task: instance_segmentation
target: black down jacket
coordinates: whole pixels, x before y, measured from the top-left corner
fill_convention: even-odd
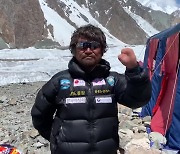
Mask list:
[[[69,69],[58,73],[49,81],[46,83],[38,93],[36,100],[31,112],[33,124],[34,126],[44,138],[50,141],[51,150],[52,154],[116,154],[119,144],[118,129],[117,102],[131,108],[136,108],[145,105],[151,97],[151,85],[147,74],[139,67],[130,70],[126,70],[125,75],[122,75],[115,72],[110,72],[110,66],[108,62],[102,59],[99,65],[90,73],[85,73],[79,66],[74,58],[68,63]]]

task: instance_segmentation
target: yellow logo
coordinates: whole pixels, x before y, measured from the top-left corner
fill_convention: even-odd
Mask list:
[[[70,96],[85,96],[85,91],[71,91],[70,94]]]
[[[105,94],[110,93],[110,90],[108,89],[102,89],[104,90],[98,89],[100,90],[95,90],[95,94]]]

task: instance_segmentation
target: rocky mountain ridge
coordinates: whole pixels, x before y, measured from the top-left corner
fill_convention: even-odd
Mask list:
[[[39,48],[59,48],[63,45],[61,43],[54,40],[54,29],[53,25],[49,24],[45,18],[44,14],[42,10],[41,5],[45,5],[45,3],[61,17],[73,27],[77,29],[78,23],[71,20],[70,15],[76,13],[71,10],[72,7],[75,11],[79,11],[79,18],[82,18],[84,23],[89,23],[93,22],[80,10],[88,10],[92,17],[96,20],[104,27],[114,36],[123,42],[129,44],[144,44],[149,36],[125,10],[126,9],[135,14],[139,16],[144,20],[148,22],[156,29],[160,31],[165,29],[180,22],[180,18],[177,12],[170,15],[160,11],[155,11],[142,5],[135,0],[110,0],[106,1],[102,0],[86,0],[88,1],[76,0],[72,1],[68,0],[26,0],[0,0],[0,49],[5,48],[25,48],[33,46]]]

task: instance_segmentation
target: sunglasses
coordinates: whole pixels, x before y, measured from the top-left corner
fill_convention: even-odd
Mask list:
[[[94,50],[101,47],[101,44],[99,42],[93,41],[91,42],[79,42],[76,44],[76,48],[81,50],[85,50],[89,48],[92,50]]]

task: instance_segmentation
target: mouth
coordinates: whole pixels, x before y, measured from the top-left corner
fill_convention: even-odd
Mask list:
[[[91,60],[95,58],[91,56],[87,56],[83,58],[89,60]]]

